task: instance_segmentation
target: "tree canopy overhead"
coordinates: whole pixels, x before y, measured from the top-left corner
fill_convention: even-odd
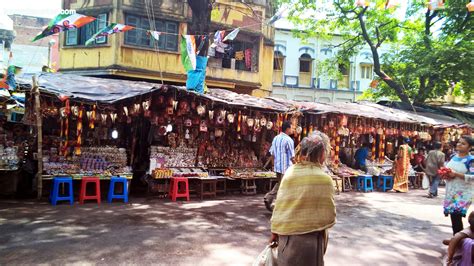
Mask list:
[[[427,0],[414,0],[409,2],[405,12],[398,6],[391,5],[402,1],[384,0],[334,0],[329,12],[321,0],[277,0],[278,4],[288,9],[288,19],[301,30],[294,33],[302,37],[323,37],[334,32],[342,35],[344,40],[339,46],[339,57],[346,58],[356,53],[364,46],[369,48],[372,54],[374,71],[380,81],[376,89],[371,90],[373,97],[386,96],[395,97],[406,103],[421,103],[431,98],[444,95],[457,87],[460,94],[470,98],[474,87],[473,68],[474,51],[473,46],[473,33],[474,25],[471,14],[466,7],[468,0],[432,0],[429,5]],[[381,56],[380,49],[382,45],[390,48],[390,52]]]

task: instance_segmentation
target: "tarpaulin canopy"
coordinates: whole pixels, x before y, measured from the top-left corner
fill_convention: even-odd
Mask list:
[[[148,82],[111,79],[90,77],[71,74],[53,73],[42,73],[37,76],[40,91],[56,95],[64,95],[73,98],[96,102],[110,103],[114,103],[118,101],[148,93],[159,88],[163,85]],[[25,74],[16,78],[21,86],[31,86],[33,74]]]
[[[147,82],[90,77],[71,74],[51,73],[40,73],[38,77],[38,83],[41,91],[59,96],[64,95],[74,99],[112,104],[117,102],[152,92],[174,89],[178,92],[205,100],[240,108],[250,108],[278,112],[300,111],[308,114],[333,113],[379,119],[387,121],[418,124],[442,127],[457,126],[465,125],[464,123],[452,117],[431,112],[416,112],[392,108],[378,104],[367,102],[345,103],[324,103],[302,102],[273,98],[262,98],[237,93],[222,89],[211,89],[205,94],[200,94],[186,90],[186,87],[170,86]],[[25,74],[16,79],[22,87],[31,86],[32,80],[32,74]]]
[[[459,126],[464,124],[464,123],[454,118],[444,115],[430,113],[409,111],[392,108],[377,104],[368,102],[344,103],[325,103],[303,102],[298,102],[292,101],[292,103],[297,105],[300,110],[304,113],[334,113],[379,119],[387,121],[406,123],[412,123],[436,126]],[[281,102],[288,102],[288,100],[272,98],[273,100]]]

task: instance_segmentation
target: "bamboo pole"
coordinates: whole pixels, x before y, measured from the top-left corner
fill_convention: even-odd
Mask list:
[[[33,85],[32,89],[35,101],[34,108],[34,112],[36,116],[37,136],[37,158],[38,162],[37,181],[37,198],[41,200],[42,194],[43,184],[42,175],[43,171],[42,148],[43,137],[42,134],[42,119],[41,110],[40,93],[38,85],[36,76],[33,76],[32,81],[33,79]]]

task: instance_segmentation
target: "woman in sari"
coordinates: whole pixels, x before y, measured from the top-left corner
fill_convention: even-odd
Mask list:
[[[336,223],[336,211],[334,199],[334,189],[331,177],[326,174],[322,167],[331,150],[329,138],[323,133],[317,131],[304,138],[300,145],[301,149],[301,160],[287,170],[281,182],[271,220],[271,229],[272,235],[270,242],[278,242],[278,254],[277,265],[281,266],[292,265],[324,265],[323,257],[328,243],[328,229]]]
[[[405,138],[402,145],[399,148],[395,167],[393,191],[400,192],[408,192],[409,182],[408,178],[410,167],[410,161],[412,156],[412,152],[410,147],[408,144],[410,139]]]

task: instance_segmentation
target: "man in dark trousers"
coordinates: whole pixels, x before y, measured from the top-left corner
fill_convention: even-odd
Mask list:
[[[294,140],[289,136],[293,134],[293,130],[290,122],[285,121],[282,126],[282,132],[273,139],[271,148],[270,149],[270,153],[273,157],[274,165],[274,170],[276,173],[278,182],[270,192],[265,195],[264,200],[265,205],[268,210],[272,211],[273,207],[273,202],[275,201],[281,180],[286,170],[294,163],[295,154],[294,145]]]
[[[431,184],[430,185],[430,189],[428,194],[428,198],[437,197],[438,195],[438,186],[440,181],[440,177],[438,174],[439,169],[444,166],[445,160],[445,155],[442,151],[442,144],[439,142],[435,142],[433,145],[433,149],[428,154],[425,161],[426,166],[424,170],[430,180]]]

